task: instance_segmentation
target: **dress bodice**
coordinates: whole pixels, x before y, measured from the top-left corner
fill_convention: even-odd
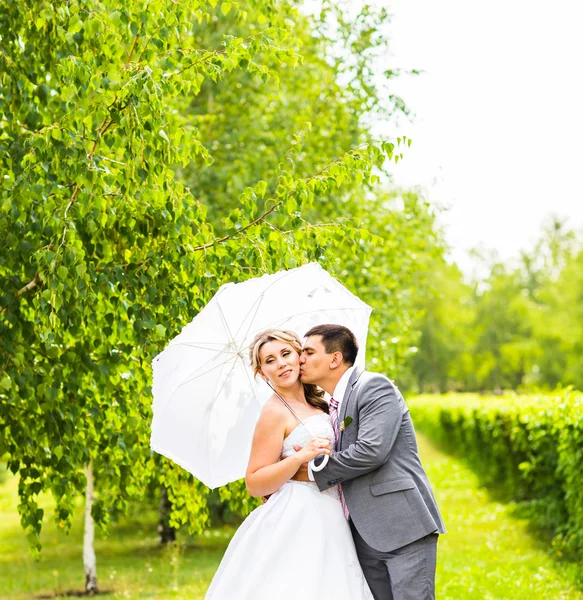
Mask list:
[[[298,445],[302,447],[313,437],[329,437],[332,449],[334,449],[335,440],[334,431],[331,424],[329,415],[322,413],[319,414],[313,415],[304,420],[305,426],[300,423],[296,427],[283,441],[281,457],[284,458],[295,454],[294,445]]]
[[[285,458],[295,453],[294,445],[298,445],[302,447],[313,437],[327,437],[330,439],[332,451],[335,447],[335,435],[331,424],[329,414],[321,413],[309,417],[303,420],[306,425],[298,424],[294,430],[284,439],[282,448],[281,459]],[[315,482],[289,480],[290,484],[307,486],[318,490],[317,485]],[[338,486],[333,486],[322,492],[339,500]]]

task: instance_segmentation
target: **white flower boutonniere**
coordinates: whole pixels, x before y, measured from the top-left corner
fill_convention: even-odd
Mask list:
[[[347,427],[351,424],[353,420],[352,417],[348,416],[340,423],[340,431],[344,432]]]

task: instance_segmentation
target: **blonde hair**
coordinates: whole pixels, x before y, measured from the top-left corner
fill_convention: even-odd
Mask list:
[[[254,375],[256,377],[261,368],[260,353],[262,347],[267,343],[271,341],[278,341],[289,344],[299,355],[302,349],[301,341],[298,335],[292,331],[276,329],[268,329],[257,334],[249,347],[249,356]],[[328,414],[329,414],[329,407],[327,403],[324,399],[324,392],[313,384],[303,384],[304,392],[306,400],[310,405]]]

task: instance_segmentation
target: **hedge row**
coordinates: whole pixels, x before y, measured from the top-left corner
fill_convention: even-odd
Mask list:
[[[538,525],[549,528],[555,536],[554,543],[559,554],[566,552],[583,555],[583,394],[568,389],[551,395],[523,395],[483,396],[464,394],[418,396],[408,402],[416,427],[451,451],[467,459],[487,485],[493,485],[529,509],[529,515]]]

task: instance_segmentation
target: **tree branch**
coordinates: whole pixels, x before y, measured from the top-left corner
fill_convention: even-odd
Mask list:
[[[153,38],[160,30],[163,26],[160,26],[152,33],[146,42],[139,56],[138,55],[137,63],[140,63],[145,52],[150,42]]]
[[[283,199],[276,203],[276,204],[253,221],[240,229],[231,234],[205,244],[193,248],[192,250],[195,251],[205,250],[216,244],[224,243],[226,241],[235,237],[263,220],[283,204]],[[305,179],[304,182],[307,183],[318,177],[333,165],[333,164],[341,162],[343,158],[351,154],[368,145],[367,143],[364,143],[344,153],[337,159],[328,164],[313,175]],[[295,190],[291,190],[287,195],[288,198]]]
[[[88,164],[93,158],[99,141],[107,131],[114,123],[113,119],[108,120],[108,116],[106,116],[97,131],[96,139],[94,141],[87,157]],[[66,224],[69,209],[71,208],[76,201],[81,188],[81,184],[77,183],[70,200],[65,210],[64,215],[65,223],[59,249],[64,245],[65,237],[67,229],[67,222]]]
[[[250,223],[231,234],[218,239],[208,243],[193,248],[192,251],[198,251],[208,249],[216,244],[220,244],[233,238],[240,234],[244,231],[255,225],[263,220],[283,204],[283,201],[281,200],[272,207]]]
[[[220,47],[211,52],[209,50],[209,55],[202,58],[195,62],[188,65],[176,73],[173,74],[174,76],[179,75],[185,71],[217,55],[226,53],[227,47],[225,43],[223,43],[222,47]],[[243,42],[247,42],[262,36],[264,35],[266,30],[263,30],[255,34],[243,38]]]
[[[128,66],[134,51],[136,47],[136,45],[140,37],[140,33],[138,32],[135,37],[131,48],[128,54],[125,64],[126,69],[127,67]]]
[[[8,365],[10,361],[10,358],[8,358],[4,366],[0,372],[0,376],[5,372]]]
[[[33,280],[31,281],[22,288],[17,292],[17,296],[20,296],[26,292],[31,290],[38,286],[42,285],[42,281],[41,281],[39,276],[38,273],[36,273]]]
[[[179,71],[173,74],[175,76],[179,75],[183,73],[187,70],[203,62],[205,62],[217,55],[226,53],[226,48],[218,48],[207,56],[204,57],[185,67]]]

